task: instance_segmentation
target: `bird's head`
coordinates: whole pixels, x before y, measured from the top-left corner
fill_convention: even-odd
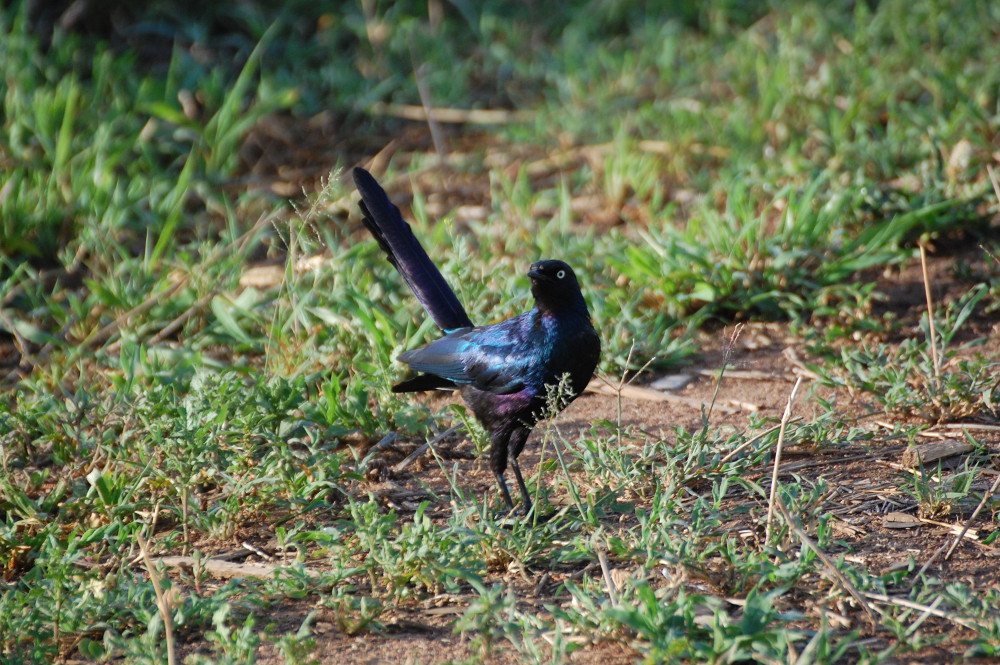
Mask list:
[[[527,274],[531,280],[531,290],[537,304],[541,309],[558,310],[570,307],[577,308],[581,306],[586,313],[586,305],[582,296],[579,283],[573,270],[565,262],[557,260],[543,260],[535,263],[531,266]]]

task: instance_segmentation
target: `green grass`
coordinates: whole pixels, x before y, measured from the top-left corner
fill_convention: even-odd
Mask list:
[[[938,305],[938,368],[930,358],[929,325],[883,313],[878,274],[912,263],[918,238],[944,247],[989,241],[998,206],[987,173],[1000,127],[1000,8],[993,2],[757,3],[723,0],[687,5],[592,0],[563,4],[545,14],[512,2],[440,3],[440,20],[422,3],[351,3],[327,13],[310,4],[254,2],[178,16],[156,3],[61,30],[16,5],[0,12],[0,330],[18,365],[5,364],[0,405],[0,662],[48,663],[60,657],[166,663],[166,627],[136,537],[144,533],[155,553],[209,557],[242,542],[271,543],[286,572],[272,579],[220,582],[201,572],[165,575],[171,627],[192,663],[251,663],[258,645],[274,644],[287,664],[312,662],[320,616],[341,634],[386,637],[385,616],[445,592],[469,601],[451,627],[469,637],[472,662],[509,650],[522,662],[567,662],[573,652],[611,642],[645,662],[884,662],[923,650],[952,624],[922,632],[914,609],[874,600],[882,627],[873,632],[854,608],[850,628],[837,620],[853,602],[797,531],[800,525],[858,590],[936,606],[965,622],[960,644],[972,654],[995,655],[1000,647],[996,593],[919,567],[882,574],[848,556],[853,545],[835,535],[829,482],[820,476],[783,477],[780,494],[797,528],[780,516],[770,543],[760,534],[777,431],[762,417],[736,429],[717,413],[665,434],[618,421],[590,423],[574,434],[540,426],[543,459],[528,485],[560,517],[542,525],[498,520],[498,500],[471,495],[461,475],[474,462],[434,458],[430,469],[451,481],[447,496],[430,492],[409,508],[391,508],[355,468],[367,445],[390,431],[420,439],[456,416],[389,392],[402,368],[392,358],[436,333],[377,249],[335,202],[349,193],[339,170],[371,157],[395,136],[406,136],[383,179],[404,199],[417,232],[477,322],[500,319],[529,307],[525,267],[539,257],[560,257],[578,269],[603,343],[602,375],[682,364],[697,354],[701,331],[744,319],[786,320],[813,345],[812,368],[830,388],[860,396],[871,412],[936,422],[996,415],[996,358],[976,355],[969,324],[1000,307],[994,258],[953,269],[969,294]],[[418,68],[434,106],[531,111],[524,123],[453,130],[445,170],[408,123],[377,113],[376,102],[419,105]],[[832,398],[816,392],[786,432],[785,447],[852,452],[915,438],[915,425],[878,437]],[[983,495],[974,480],[989,461],[982,445],[962,470],[926,469],[898,484],[908,506],[937,517]],[[280,287],[242,287],[247,266],[266,257],[287,266]],[[261,144],[292,171],[320,153],[325,184],[269,166],[252,148]],[[304,601],[317,610],[293,630],[270,620],[272,609]],[[632,572],[612,599],[595,561]],[[465,195],[483,211],[431,214]],[[273,180],[302,185],[304,195],[285,199],[267,185]],[[552,580],[539,604],[523,600],[544,574]],[[326,252],[315,270],[297,271],[295,261]]]
[[[995,417],[997,412],[993,394],[1000,385],[996,376],[996,361],[979,353],[972,355],[969,351],[983,345],[986,339],[978,338],[960,345],[953,343],[965,324],[988,292],[985,284],[981,284],[962,295],[957,301],[949,305],[934,322],[936,355],[933,351],[928,316],[920,320],[919,337],[910,337],[897,344],[880,343],[841,349],[838,356],[825,368],[815,366],[825,385],[846,387],[853,392],[869,394],[875,404],[886,413],[915,416],[930,423],[954,421],[984,413]]]

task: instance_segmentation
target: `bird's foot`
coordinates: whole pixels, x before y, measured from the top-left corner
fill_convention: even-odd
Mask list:
[[[522,521],[524,516],[524,512],[522,508],[518,507],[501,510],[496,512],[493,515],[494,520],[499,523],[505,523],[515,521]]]
[[[508,524],[516,521],[529,524],[543,524],[549,522],[559,514],[559,511],[553,511],[542,514],[537,514],[534,505],[526,511],[523,505],[495,513],[494,516],[495,521]]]
[[[552,511],[547,513],[534,515],[534,514],[528,516],[528,521],[537,524],[543,524],[548,522],[552,520],[558,515],[560,511]]]

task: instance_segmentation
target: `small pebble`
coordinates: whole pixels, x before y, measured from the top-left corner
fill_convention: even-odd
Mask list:
[[[672,374],[660,378],[652,382],[649,387],[657,390],[666,391],[676,391],[683,388],[695,379],[694,375],[686,374]]]

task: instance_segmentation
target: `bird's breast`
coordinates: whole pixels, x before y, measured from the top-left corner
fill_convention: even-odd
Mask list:
[[[569,373],[573,394],[577,395],[583,391],[590,379],[598,363],[600,352],[600,343],[599,338],[588,317],[574,317],[550,315],[542,315],[541,325],[545,332],[544,357],[541,363],[540,381],[547,386],[558,381],[561,376]]]

